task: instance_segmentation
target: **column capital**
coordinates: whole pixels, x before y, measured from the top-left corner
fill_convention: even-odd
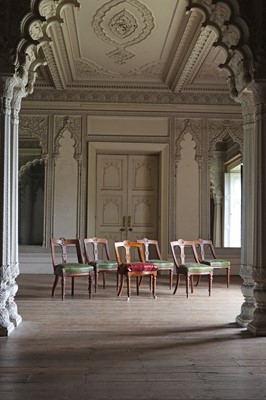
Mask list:
[[[251,87],[253,94],[254,105],[255,105],[257,111],[264,112],[266,112],[266,79],[262,79],[264,80],[257,80],[252,83]]]

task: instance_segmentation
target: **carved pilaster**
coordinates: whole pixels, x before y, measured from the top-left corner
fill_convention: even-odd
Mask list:
[[[254,297],[256,301],[256,307],[253,316],[253,320],[248,324],[247,329],[254,334],[258,336],[266,336],[266,255],[265,251],[266,235],[266,216],[265,212],[266,202],[266,187],[265,183],[266,175],[266,159],[265,155],[266,141],[266,80],[256,81],[252,86],[255,108],[255,174],[254,197],[255,214],[254,218],[255,222],[254,237],[254,258],[253,275],[255,284],[254,291]]]
[[[254,286],[253,271],[254,259],[253,255],[254,229],[254,194],[255,192],[254,187],[255,181],[254,177],[255,165],[255,129],[254,112],[255,110],[252,92],[245,92],[238,100],[242,104],[243,124],[243,132],[244,136],[243,145],[243,183],[242,214],[245,218],[242,218],[241,252],[241,260],[240,275],[243,280],[241,290],[244,297],[244,302],[241,307],[241,312],[236,318],[236,322],[242,326],[246,326],[252,319],[255,308],[255,301],[253,293]]]

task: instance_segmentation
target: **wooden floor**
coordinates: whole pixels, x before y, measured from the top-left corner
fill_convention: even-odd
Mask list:
[[[76,279],[76,292],[72,299],[68,289],[65,302],[61,302],[59,286],[55,298],[51,298],[52,275],[22,275],[18,277],[19,289],[17,296],[18,310],[24,320],[10,336],[0,338],[0,400],[7,400],[86,400],[129,400],[244,399],[266,399],[266,338],[254,338],[235,324],[235,318],[240,312],[243,297],[240,289],[241,279],[233,276],[230,288],[226,288],[225,277],[215,277],[212,296],[208,296],[207,282],[203,280],[193,295],[186,299],[183,282],[174,297],[168,287],[166,277],[159,278],[157,285],[157,299],[152,299],[147,283],[143,281],[140,296],[136,296],[133,285],[131,299],[127,303],[125,289],[120,298],[116,296],[115,280],[109,277],[107,290],[100,288],[90,301],[86,289],[86,281],[81,278]]]

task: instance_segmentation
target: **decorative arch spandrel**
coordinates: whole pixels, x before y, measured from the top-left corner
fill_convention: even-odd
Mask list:
[[[70,133],[71,137],[74,141],[74,158],[79,162],[82,158],[82,145],[81,134],[82,136],[81,129],[81,117],[70,116],[56,116],[54,121],[55,129],[54,150],[53,155],[54,159],[58,158],[60,151],[60,140],[63,136],[66,130]]]
[[[201,120],[183,119],[176,119],[175,140],[175,168],[176,170],[181,159],[181,152],[182,148],[181,143],[184,139],[184,136],[188,133],[191,135],[192,139],[195,143],[195,161],[199,163],[202,159],[202,153],[201,130]]]

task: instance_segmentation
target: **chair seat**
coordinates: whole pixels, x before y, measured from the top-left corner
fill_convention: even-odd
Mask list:
[[[88,264],[90,265],[97,269],[97,268],[100,269],[117,269],[118,265],[116,261],[112,260],[95,260],[97,261],[92,261]]]
[[[87,273],[92,272],[94,271],[93,267],[85,264],[75,263],[67,263],[65,264],[59,264],[55,266],[54,273],[56,275],[60,275],[64,273],[68,274],[75,273]]]
[[[214,268],[230,267],[230,261],[219,259],[205,259],[201,261],[202,263],[210,266]]]
[[[135,262],[131,263],[126,263],[120,264],[118,268],[119,272],[123,274],[129,272],[156,272],[158,269],[156,265],[152,263],[146,262]]]
[[[159,269],[167,269],[174,268],[174,263],[166,260],[153,259],[149,259],[149,262],[154,263],[158,268]]]
[[[202,264],[191,262],[187,263],[181,264],[179,268],[177,268],[177,272],[182,274],[187,272],[194,273],[208,273],[213,271],[213,267]]]

